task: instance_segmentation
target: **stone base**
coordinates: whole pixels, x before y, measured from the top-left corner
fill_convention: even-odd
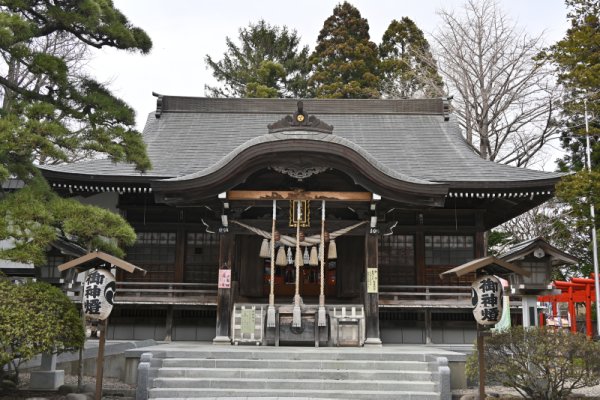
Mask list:
[[[30,382],[29,386],[31,390],[55,390],[59,387],[64,384],[64,370],[55,370],[51,371],[37,371],[31,372]]]
[[[372,347],[370,346],[378,347],[382,347],[382,343],[381,339],[377,338],[367,338],[364,343],[364,346],[367,347],[367,346]]]
[[[231,338],[227,336],[216,336],[213,340],[213,344],[216,345],[231,345]]]

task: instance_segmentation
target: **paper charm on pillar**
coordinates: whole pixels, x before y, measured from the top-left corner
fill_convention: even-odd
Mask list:
[[[495,276],[487,275],[476,280],[472,285],[472,296],[473,314],[477,322],[482,325],[494,325],[498,323],[501,317],[503,305],[502,286],[499,280]]]
[[[85,281],[84,286],[83,306],[84,312],[87,318],[97,320],[105,320],[110,314],[112,310],[115,291],[116,286],[114,277],[110,271],[103,269],[93,269],[88,275]]]
[[[280,246],[277,252],[277,254],[275,264],[278,266],[284,267],[284,266],[288,265],[285,251],[284,246]]]
[[[270,253],[269,249],[270,247],[269,242],[267,239],[263,239],[262,243],[261,244],[260,252],[259,254],[260,258],[268,258],[270,257]]]

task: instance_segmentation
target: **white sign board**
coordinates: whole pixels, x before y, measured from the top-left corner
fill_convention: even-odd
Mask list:
[[[473,314],[477,322],[482,325],[494,325],[498,323],[502,316],[503,300],[502,285],[498,278],[491,275],[487,275],[476,280],[472,285],[472,296]]]
[[[110,314],[112,310],[115,291],[116,286],[114,277],[110,271],[103,269],[95,269],[90,271],[85,280],[83,298],[83,305],[84,313],[88,318],[98,320],[105,320]]]

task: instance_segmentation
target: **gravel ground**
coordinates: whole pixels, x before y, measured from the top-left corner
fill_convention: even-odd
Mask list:
[[[487,396],[500,397],[506,399],[514,398],[518,399],[522,398],[517,391],[511,388],[500,386],[489,386],[485,388]],[[600,400],[600,384],[595,386],[573,390],[573,395],[569,398],[578,399],[595,399]],[[473,388],[463,389],[457,390],[453,390],[453,398],[459,398],[463,395],[478,395],[478,387]]]
[[[5,400],[12,399],[19,400],[24,399],[41,398],[51,400],[64,400],[65,396],[59,394],[55,391],[32,391],[28,390],[30,378],[30,373],[21,373],[20,376],[19,390],[15,392],[11,393],[0,394],[0,399]],[[130,391],[135,389],[135,387],[113,378],[103,378],[103,390],[110,390],[111,394],[121,390],[127,397]],[[77,375],[65,375],[65,384],[70,385],[77,385]],[[95,377],[83,376],[84,385],[85,384],[95,385]],[[124,400],[123,395],[119,396],[104,395],[103,399],[108,400],[117,399]]]

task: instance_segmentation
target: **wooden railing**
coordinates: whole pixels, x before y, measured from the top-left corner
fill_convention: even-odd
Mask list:
[[[429,285],[425,286],[421,285],[379,285],[379,304],[384,307],[407,307],[411,308],[424,307],[456,308],[471,307],[471,286],[441,286]]]
[[[216,283],[184,283],[162,282],[118,282],[116,289],[115,304],[180,304],[203,305],[216,305],[217,287]],[[75,284],[71,288],[67,288],[68,295],[74,302],[81,302],[81,284]]]

